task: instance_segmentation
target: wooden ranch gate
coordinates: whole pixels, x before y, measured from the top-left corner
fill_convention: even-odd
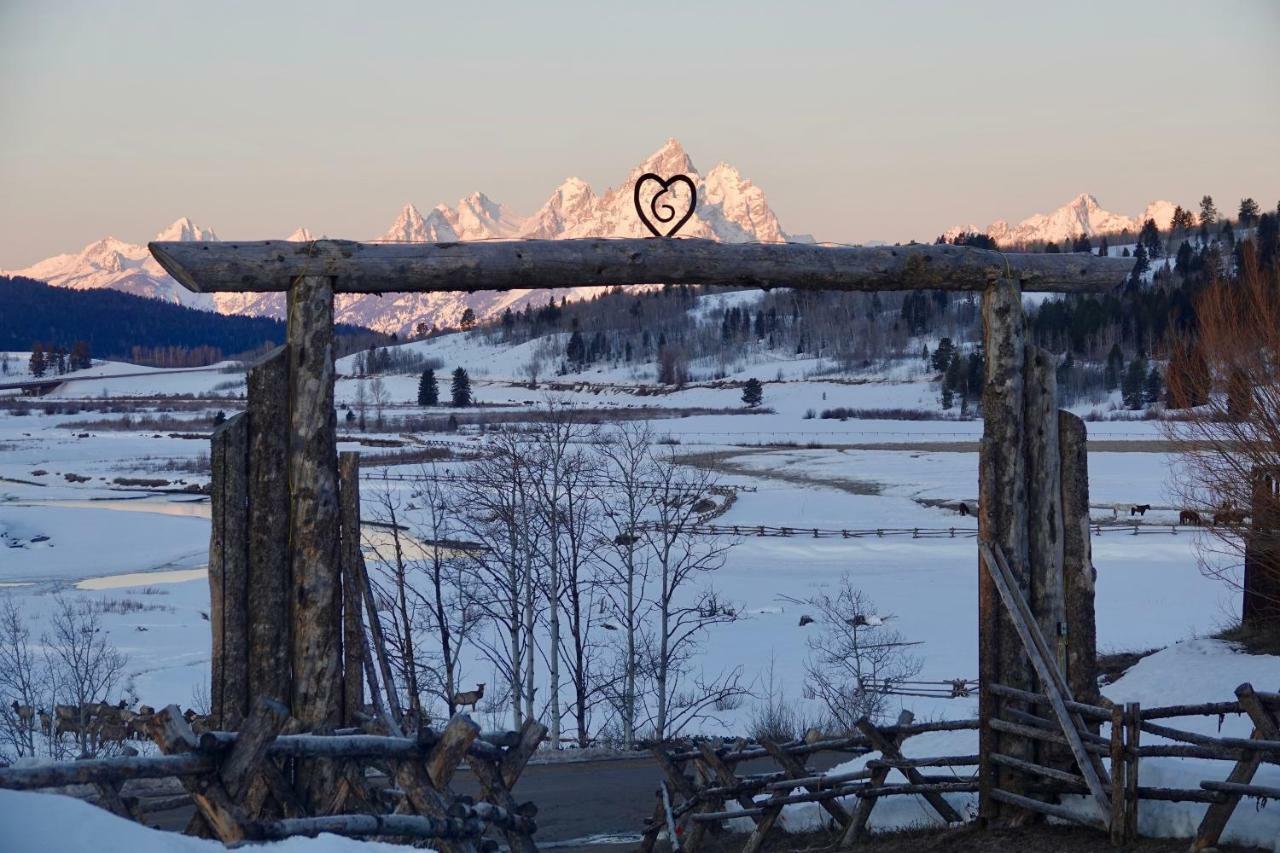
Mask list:
[[[699,239],[657,238],[414,244],[378,244],[333,240],[306,242],[163,242],[150,244],[151,253],[178,282],[197,292],[286,292],[288,324],[286,347],[250,371],[248,413],[228,423],[214,438],[214,527],[210,572],[214,603],[214,705],[219,724],[232,729],[259,696],[279,700],[306,726],[322,729],[346,723],[363,701],[362,673],[377,677],[362,638],[357,482],[353,461],[338,465],[334,400],[333,318],[335,293],[467,291],[663,283],[794,289],[980,291],[986,361],[980,470],[979,541],[980,815],[986,821],[1015,821],[1032,812],[1058,812],[1037,795],[1035,780],[1080,780],[1094,798],[1099,826],[1112,824],[1111,782],[1093,750],[1083,747],[1090,728],[1071,705],[1095,701],[1093,574],[1090,553],[1085,426],[1080,419],[1058,409],[1054,356],[1027,343],[1021,295],[1027,291],[1102,292],[1118,286],[1132,267],[1128,260],[1081,254],[1008,254],[968,247],[927,245],[864,248],[785,244],[725,244]],[[1054,719],[1037,717],[1032,695],[1048,697]],[[315,779],[316,797],[331,780]]]

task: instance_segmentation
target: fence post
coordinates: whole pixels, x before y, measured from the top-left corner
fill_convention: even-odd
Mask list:
[[[308,276],[295,279],[288,293],[288,310],[290,434],[289,440],[290,560],[293,586],[292,639],[292,714],[305,726],[313,729],[340,725],[342,705],[342,670],[339,598],[339,512],[336,443],[336,416],[334,408],[333,283],[328,276]],[[301,775],[308,779],[306,801],[317,806],[334,783],[332,762],[310,761]]]
[[[1096,672],[1095,580],[1091,554],[1088,478],[1087,431],[1082,419],[1066,411],[1058,411],[1063,523],[1063,571],[1066,625],[1067,681],[1073,695],[1078,701],[1097,705],[1099,697]],[[1091,723],[1091,730],[1096,731],[1098,726]]]
[[[1013,566],[1023,595],[1027,593],[1027,483],[1024,447],[1024,390],[1025,332],[1021,290],[1016,280],[1005,278],[990,284],[984,292],[982,304],[986,361],[983,397],[984,430],[980,448],[979,471],[979,535],[982,540],[1001,546]],[[1019,811],[994,799],[990,793],[993,786],[1016,794],[1024,790],[1024,779],[1008,768],[994,763],[989,756],[995,752],[1031,761],[1035,754],[1028,740],[998,733],[989,724],[1006,705],[1021,706],[1016,700],[1002,699],[984,688],[986,684],[999,683],[1025,690],[1032,689],[1031,673],[1010,617],[1004,611],[993,579],[982,567],[980,558],[978,573],[979,639],[980,794],[979,813],[982,820],[996,820]]]
[[[210,712],[219,727],[236,730],[247,711],[249,702],[247,629],[249,624],[248,605],[248,420],[242,413],[229,419],[214,431],[211,442],[211,532],[208,577],[210,588],[210,621],[212,633]]]
[[[1126,748],[1128,760],[1126,771],[1126,793],[1127,809],[1125,819],[1125,829],[1126,837],[1131,840],[1138,837],[1138,811],[1140,801],[1138,795],[1140,754],[1139,756],[1141,728],[1141,707],[1138,702],[1127,703],[1125,710],[1126,718]]]

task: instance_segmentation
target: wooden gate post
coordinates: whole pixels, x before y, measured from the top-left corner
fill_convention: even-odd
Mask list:
[[[296,279],[288,293],[288,325],[290,429],[289,440],[289,555],[293,589],[292,626],[292,715],[309,729],[322,729],[340,726],[343,697],[340,612],[339,500],[334,400],[333,283],[327,276],[309,276]],[[299,771],[306,779],[307,799],[314,804],[322,803],[333,782],[331,762],[318,762]]]
[[[1027,572],[1030,589],[1029,601],[1044,636],[1049,643],[1059,670],[1065,672],[1066,651],[1063,566],[1064,558],[1064,543],[1059,432],[1055,357],[1042,348],[1027,345],[1025,357],[1025,446],[1027,458],[1028,550]]]
[[[1015,279],[1002,278],[989,285],[984,293],[982,305],[986,367],[982,401],[984,424],[979,463],[979,538],[999,545],[1010,562],[1024,597],[1027,592],[1026,566],[1028,561],[1026,462],[1024,450],[1025,391],[1024,387],[1025,331],[1021,291]],[[985,686],[993,682],[1024,690],[1032,689],[1031,672],[1011,619],[1003,610],[999,593],[991,576],[980,564],[978,572],[978,598],[979,614],[980,818],[993,821],[1013,814],[1012,807],[992,799],[990,792],[993,785],[1015,794],[1025,790],[1024,780],[1009,768],[991,761],[990,754],[998,753],[1029,761],[1035,758],[1029,741],[996,732],[989,724],[1005,705],[1024,706],[1015,700],[997,696]]]
[[[292,695],[290,603],[293,597],[288,542],[290,512],[288,472],[289,422],[289,354],[283,346],[264,357],[247,371],[249,432],[249,647],[248,678],[251,703],[262,697],[288,706]]]
[[[1252,482],[1250,516],[1250,528],[1246,534],[1243,586],[1242,619],[1245,626],[1261,634],[1280,635],[1280,469],[1255,466],[1251,472]]]
[[[248,581],[248,419],[239,413],[214,430],[211,443],[211,531],[208,573],[210,587],[211,679],[208,711],[220,728],[237,729],[249,706],[249,686],[247,676],[249,653],[247,638]]]
[[[1086,426],[1081,418],[1061,410],[1058,414],[1061,468],[1064,545],[1063,567],[1066,623],[1067,681],[1075,700],[1089,704],[1098,704],[1096,653],[1095,580],[1091,554]]]

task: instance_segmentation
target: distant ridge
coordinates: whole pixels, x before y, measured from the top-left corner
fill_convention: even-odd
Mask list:
[[[1036,214],[1012,226],[1004,219],[992,223],[984,230],[974,225],[956,226],[946,231],[943,236],[949,239],[963,233],[982,233],[988,235],[1003,247],[1011,247],[1037,242],[1061,242],[1079,237],[1118,233],[1127,230],[1135,236],[1148,218],[1155,220],[1157,227],[1167,230],[1175,208],[1172,202],[1165,200],[1151,201],[1140,216],[1132,217],[1105,211],[1092,194],[1082,193],[1048,214]]]

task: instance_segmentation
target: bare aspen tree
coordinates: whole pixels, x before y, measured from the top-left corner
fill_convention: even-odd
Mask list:
[[[422,708],[414,627],[419,623],[417,610],[420,603],[410,589],[410,568],[406,554],[406,532],[402,525],[406,502],[400,493],[396,482],[388,480],[384,469],[381,486],[374,495],[374,518],[386,535],[376,537],[371,544],[372,557],[369,581],[379,610],[387,613],[389,629],[386,635],[387,652],[404,688],[410,710],[420,716]]]
[[[535,630],[538,589],[532,553],[540,535],[530,502],[527,446],[515,431],[505,430],[490,435],[484,455],[466,469],[458,484],[458,499],[466,510],[460,521],[468,537],[479,545],[466,553],[481,578],[475,604],[496,630],[496,638],[477,630],[475,637],[476,646],[507,683],[513,726],[518,729],[526,718],[534,717]]]
[[[711,586],[695,588],[697,582],[721,567],[729,546],[721,539],[694,533],[698,517],[695,506],[715,483],[710,473],[679,465],[668,451],[659,450],[651,454],[654,480],[653,521],[645,527],[644,538],[651,555],[654,590],[652,625],[645,630],[644,669],[652,681],[650,718],[656,739],[672,738],[690,723],[705,716],[718,703],[747,692],[740,686],[741,667],[711,675],[690,668],[709,626],[737,620],[737,609],[722,601]]]
[[[96,749],[90,725],[91,706],[108,701],[108,694],[115,689],[125,672],[127,657],[115,648],[102,628],[100,617],[89,601],[74,602],[64,596],[57,596],[49,624],[50,632],[43,639],[53,672],[55,696],[76,708],[76,741],[80,754],[92,755]]]
[[[649,604],[646,595],[650,554],[642,539],[642,528],[654,505],[653,433],[646,421],[635,421],[622,424],[602,437],[599,448],[603,463],[602,470],[609,482],[609,488],[602,495],[602,526],[607,545],[603,552],[610,580],[606,590],[612,612],[622,633],[619,652],[620,690],[615,691],[615,702],[621,722],[623,747],[629,749],[635,745],[637,709],[637,681],[639,669],[640,634]]]
[[[0,601],[0,697],[4,700],[0,705],[0,758],[10,759],[35,755],[37,750],[36,735],[40,722],[35,712],[43,709],[49,695],[49,673],[43,657],[33,643],[31,632],[21,610],[11,596],[6,593]]]
[[[361,377],[357,382],[354,403],[354,407],[357,414],[357,422],[359,428],[363,433],[367,427],[368,395],[365,380]]]
[[[842,731],[852,730],[859,719],[866,717],[876,720],[883,716],[887,703],[887,690],[919,673],[921,662],[906,650],[913,645],[886,624],[888,617],[875,612],[874,603],[860,590],[854,587],[848,575],[843,575],[835,593],[822,592],[804,601],[817,614],[816,620],[821,626],[821,635],[807,639],[810,655],[805,667],[808,690],[825,705],[835,727]]]
[[[383,429],[385,424],[384,415],[385,407],[388,401],[388,391],[381,377],[376,377],[371,381],[369,390],[375,410],[376,425],[379,430]]]

